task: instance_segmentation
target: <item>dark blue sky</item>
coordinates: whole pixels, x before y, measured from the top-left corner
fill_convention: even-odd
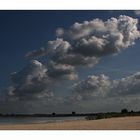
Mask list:
[[[86,10],[78,11],[71,11],[0,11],[0,90],[6,87],[6,88],[14,84],[10,81],[10,74],[16,71],[17,72],[22,70],[29,62],[29,60],[25,59],[25,54],[33,50],[38,50],[42,47],[46,46],[46,43],[51,40],[55,40],[56,38],[55,32],[57,28],[62,27],[67,30],[72,25],[76,22],[90,21],[96,18],[106,21],[112,17],[119,17],[120,15],[124,15],[139,19],[140,17],[133,11],[93,11],[84,11]],[[13,99],[10,91],[9,93],[9,98],[6,102],[4,98],[3,99],[4,93],[7,100],[7,96],[6,92],[1,92],[0,112],[47,112],[52,111],[52,106],[54,105],[53,111],[63,112],[67,111],[78,110],[83,112],[83,110],[88,112],[93,111],[100,111],[119,110],[123,107],[127,107],[126,103],[128,100],[123,104],[121,99],[126,99],[119,95],[116,99],[116,95],[111,101],[108,97],[106,99],[102,98],[96,101],[96,99],[89,101],[84,100],[77,104],[75,104],[75,99],[72,104],[71,98],[66,100],[65,101],[65,97],[71,96],[71,92],[69,89],[73,84],[78,82],[82,79],[86,79],[90,75],[98,75],[103,74],[107,75],[111,79],[120,79],[134,74],[140,70],[140,39],[137,39],[134,46],[121,51],[122,52],[115,55],[110,55],[101,57],[100,61],[92,68],[84,67],[77,67],[78,75],[79,76],[78,80],[72,81],[66,80],[57,85],[52,85],[54,96],[51,103],[51,108],[49,101],[45,97],[43,101],[39,100],[35,101],[29,93],[28,96],[25,92],[24,99],[22,100],[16,100],[16,97],[21,97],[23,96],[22,92],[18,93],[21,90],[14,91],[15,95]],[[133,100],[128,104],[130,109],[133,105],[134,109],[139,108],[139,100],[137,97],[133,98],[129,98]],[[133,78],[137,81],[136,87],[131,86],[136,92],[139,88],[139,75],[135,76],[135,75],[131,78],[125,78],[130,80],[130,83]],[[24,77],[27,78],[27,75],[23,73],[24,74],[15,82],[17,85],[15,86],[18,90],[18,82],[20,79],[24,81]],[[44,64],[43,62],[46,61],[46,57],[37,59]],[[57,105],[57,100],[64,99],[61,105]],[[130,88],[129,82],[124,81],[124,86],[126,85]],[[37,86],[33,85],[33,92],[35,88]],[[44,95],[44,90],[40,93]],[[140,28],[139,23],[138,25],[138,31]],[[21,88],[25,84],[21,82],[22,83]],[[100,85],[98,89],[102,88]],[[19,84],[19,90],[20,88],[20,82]],[[33,94],[34,96],[39,94]],[[124,89],[123,85],[121,88]],[[36,83],[38,82],[34,81],[36,85]],[[130,90],[131,93],[131,87]],[[134,103],[137,102],[137,104]]]
[[[120,14],[124,14],[132,17],[136,17],[133,11],[0,11],[0,67],[0,87],[7,86],[10,82],[9,74],[13,72],[18,71],[23,67],[29,62],[23,57],[27,52],[35,49],[39,49],[40,47],[45,45],[48,40],[55,40],[55,32],[56,28],[61,27],[67,28],[75,22],[81,22],[85,20],[90,20],[94,18],[100,18],[105,20],[111,17],[116,17],[120,15]],[[139,51],[140,53],[139,41],[137,41],[137,45],[132,48],[127,49],[116,57],[109,56],[98,63],[94,68],[89,70],[88,73],[100,73],[102,72],[111,75],[116,78],[124,74],[128,74],[132,72],[140,70],[139,62],[140,58]],[[83,73],[80,75],[88,75],[87,73]],[[115,74],[113,73],[115,68]]]

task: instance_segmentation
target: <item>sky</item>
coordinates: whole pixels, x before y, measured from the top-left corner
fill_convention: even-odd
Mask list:
[[[89,11],[84,10],[74,11],[75,10],[67,11],[20,11],[0,11],[0,67],[0,113],[49,113],[53,112],[60,113],[69,113],[73,111],[80,112],[98,112],[119,111],[124,108],[139,110],[140,102],[140,67],[139,63],[140,57],[140,31],[140,11],[103,11],[101,10],[97,11],[93,10]]]

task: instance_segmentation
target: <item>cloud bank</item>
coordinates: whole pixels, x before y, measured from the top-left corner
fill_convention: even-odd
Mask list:
[[[72,86],[72,93],[70,98],[66,99],[62,97],[55,97],[55,95],[52,91],[53,88],[55,88],[55,83],[61,83],[66,80],[77,80],[79,72],[77,68],[80,67],[90,68],[97,64],[104,56],[117,54],[126,49],[133,46],[136,40],[140,37],[140,33],[137,27],[138,20],[128,16],[121,15],[117,18],[113,17],[105,21],[97,18],[90,21],[84,21],[80,23],[76,22],[71,26],[67,29],[59,28],[56,31],[56,40],[48,41],[47,45],[39,49],[28,52],[25,56],[30,61],[28,65],[19,71],[11,74],[11,78],[13,85],[6,89],[1,96],[1,100],[15,100],[38,99],[47,101],[52,99],[52,104],[63,104],[75,101],[75,100],[79,101],[103,98],[111,97],[122,96],[133,94],[139,94],[140,88],[140,73],[137,73],[122,79],[115,80],[111,80],[107,75],[102,74],[98,76],[93,75],[88,77],[88,78],[77,83]],[[47,59],[46,63],[36,60],[43,57]]]
[[[135,44],[135,40],[139,38],[140,37],[140,33],[137,28],[138,20],[128,16],[122,15],[121,15],[117,18],[113,17],[105,21],[102,20],[97,18],[90,21],[85,21],[81,23],[75,22],[69,29],[57,28],[56,33],[57,39],[52,41],[48,41],[47,46],[39,50],[35,50],[27,53],[25,57],[29,59],[35,59],[39,57],[46,57],[47,59],[47,64],[49,68],[49,71],[51,71],[50,75],[53,77],[60,77],[60,78],[64,77],[67,79],[71,79],[69,80],[75,79],[78,77],[75,73],[77,67],[80,66],[87,67],[85,66],[92,67],[98,63],[100,59],[107,55],[113,55],[119,53],[123,50],[127,48],[131,47]],[[61,66],[61,71],[60,69]]]
[[[110,80],[109,77],[103,74],[102,74],[98,76],[92,75],[87,77],[87,79],[81,81],[73,85],[71,89],[73,93],[73,98],[74,96],[75,100],[91,100],[94,98],[104,98],[120,96],[125,97],[123,96],[131,95],[135,95],[140,94],[140,72],[138,72],[136,73],[131,75],[127,77],[115,80]]]

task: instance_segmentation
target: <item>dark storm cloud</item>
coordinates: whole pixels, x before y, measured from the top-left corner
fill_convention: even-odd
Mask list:
[[[59,57],[58,56],[55,60],[56,63],[61,64],[65,64],[74,66],[83,65],[90,67],[91,67],[98,63],[99,58],[93,57],[84,57],[83,55],[79,54],[66,54],[68,55],[63,55]]]
[[[36,95],[42,93],[43,93],[44,97],[47,96],[49,97],[49,92],[47,92],[47,89],[49,85],[50,85],[52,81],[51,80],[48,76],[47,73],[47,69],[43,64],[36,60],[32,60],[29,65],[28,65],[21,70],[21,71],[11,74],[11,79],[14,84],[13,86],[12,93],[13,93],[18,96],[22,98],[23,96],[23,98],[27,96],[27,97],[38,96],[40,95]]]
[[[77,74],[75,74],[74,69],[74,67],[69,65],[59,64],[57,64],[53,62],[49,64],[48,69],[48,76],[55,79],[55,80],[59,79],[57,80],[65,79],[69,80],[73,80],[77,79]]]
[[[64,64],[75,66],[80,65],[86,65],[90,66],[96,64],[98,62],[98,58],[94,57],[95,56],[89,57],[91,56],[87,57],[89,56],[86,57],[80,54],[75,53],[73,50],[73,48],[68,41],[63,41],[65,40],[58,38],[60,39],[57,39],[53,41],[48,41],[47,47],[46,48],[42,48],[38,51],[39,50],[35,50],[26,54],[26,58],[34,58],[42,56],[46,56],[48,59],[48,61],[54,61],[55,63]]]
[[[50,62],[48,68],[40,62],[36,60],[32,60],[28,65],[19,71],[11,74],[11,79],[13,83],[13,86],[12,86],[5,92],[8,98],[9,97],[11,100],[11,96],[12,97],[20,99],[28,99],[39,98],[37,99],[44,98],[52,98],[53,94],[51,90],[50,92],[50,88],[57,82],[61,80],[73,80],[77,78],[77,76],[74,72],[74,67],[69,65],[57,64],[53,63],[55,62]]]

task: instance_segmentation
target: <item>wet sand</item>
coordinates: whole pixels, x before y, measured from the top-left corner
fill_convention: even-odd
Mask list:
[[[123,117],[119,118],[113,118],[97,120],[80,120],[76,121],[60,122],[51,123],[37,124],[15,124],[11,125],[6,124],[4,125],[0,125],[0,130],[140,130],[140,117]]]

